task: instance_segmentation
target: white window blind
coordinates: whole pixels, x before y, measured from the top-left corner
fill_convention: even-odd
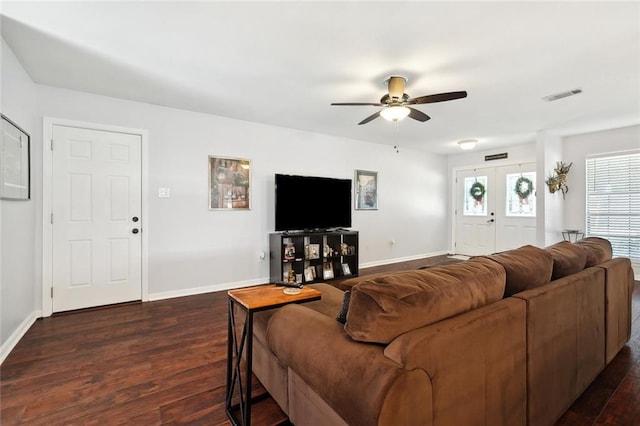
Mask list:
[[[634,263],[640,263],[640,151],[634,153],[590,158],[586,159],[586,232],[587,236],[597,236],[605,238],[611,242],[614,256],[630,257]]]

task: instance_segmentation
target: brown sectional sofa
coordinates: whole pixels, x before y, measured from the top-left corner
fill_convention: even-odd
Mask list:
[[[254,315],[253,371],[295,425],[549,425],[554,423],[630,338],[633,273],[628,259],[612,259],[609,241],[591,237],[576,243],[562,242],[545,249],[528,246],[491,256],[477,257],[455,265],[358,277],[341,283],[349,291],[350,299],[345,303],[345,292],[327,284],[312,285],[323,293],[320,301],[288,306]],[[346,309],[346,324],[336,321],[337,315]]]

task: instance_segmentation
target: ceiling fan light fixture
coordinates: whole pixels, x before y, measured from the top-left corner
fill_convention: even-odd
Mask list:
[[[404,106],[392,106],[385,108],[381,112],[380,110],[380,115],[387,120],[390,121],[396,122],[403,119],[409,115],[410,109]]]
[[[459,147],[463,150],[469,150],[474,149],[478,141],[475,139],[465,139],[467,140],[462,140],[458,142],[457,142]]]

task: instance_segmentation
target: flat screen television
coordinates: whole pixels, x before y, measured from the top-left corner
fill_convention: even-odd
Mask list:
[[[275,179],[275,231],[313,230],[324,230],[332,228],[346,228],[351,227],[351,179],[344,179],[276,174]]]

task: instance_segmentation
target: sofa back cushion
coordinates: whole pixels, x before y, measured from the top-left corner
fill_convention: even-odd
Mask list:
[[[583,246],[574,244],[567,241],[561,241],[544,249],[551,254],[553,261],[553,270],[551,280],[555,280],[578,272],[584,269],[587,261],[587,255],[586,250]]]
[[[526,245],[519,248],[488,256],[482,256],[498,263],[506,270],[506,283],[504,297],[508,297],[516,293],[529,289],[535,288],[550,282],[553,268],[553,260],[551,254],[542,249],[530,245]]]
[[[345,331],[355,340],[366,342],[389,343],[396,337],[406,332],[476,308],[500,300],[504,292],[505,280],[505,270],[495,262],[480,257],[462,263],[394,274],[379,275],[369,280],[364,280],[352,287]]]
[[[586,265],[585,267],[591,267],[605,262],[612,259],[612,249],[611,244],[607,239],[596,237],[589,237],[579,240],[575,243],[585,249],[587,258]]]

